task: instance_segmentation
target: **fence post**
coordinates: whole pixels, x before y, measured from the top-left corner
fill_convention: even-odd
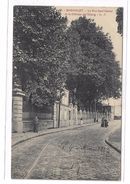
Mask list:
[[[78,124],[78,115],[77,112],[78,114],[77,106],[78,105],[74,105],[74,118],[75,124]]]
[[[57,117],[56,119],[57,115],[57,105],[58,104],[54,103],[54,105],[53,109],[54,107],[53,112],[53,128],[56,128],[57,126]]]

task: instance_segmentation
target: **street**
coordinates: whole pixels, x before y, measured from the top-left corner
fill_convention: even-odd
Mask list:
[[[105,143],[105,139],[111,132],[120,128],[120,121],[114,121],[109,124],[109,127],[105,128],[101,127],[99,123],[88,126],[87,125],[83,127],[58,133],[54,133],[35,138],[19,144],[12,148],[12,179],[56,179],[91,180],[121,180],[121,155],[110,147]]]

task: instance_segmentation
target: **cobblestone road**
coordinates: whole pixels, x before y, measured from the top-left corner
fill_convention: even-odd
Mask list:
[[[119,122],[112,122],[108,128],[101,128],[99,124],[83,127],[73,130],[69,130],[65,132],[55,133],[50,135],[46,135],[20,144],[16,146],[12,149],[12,178],[18,179],[22,178],[27,179],[57,179],[90,180],[120,180],[120,163],[121,165],[120,157],[121,155],[104,143],[104,139],[111,131],[120,127]]]

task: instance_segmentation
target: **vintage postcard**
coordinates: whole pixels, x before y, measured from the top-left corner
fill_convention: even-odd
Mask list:
[[[10,132],[11,138],[11,159],[10,163],[11,169],[10,175],[11,179],[28,180],[26,179],[49,180],[71,180],[102,181],[121,181],[123,174],[123,159],[122,154],[123,144],[122,137],[123,127],[122,110],[123,62],[123,51],[124,31],[123,26],[124,6],[91,6],[59,5],[17,4],[12,7],[12,79],[12,90],[11,99],[12,107],[11,112],[12,116]]]

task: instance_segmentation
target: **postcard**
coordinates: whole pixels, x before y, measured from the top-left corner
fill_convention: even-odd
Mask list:
[[[126,7],[121,4],[103,4],[71,3],[35,3],[31,2],[21,3],[18,1],[9,6],[10,10],[9,19],[9,36],[9,58],[10,73],[8,75],[8,81],[11,92],[8,97],[10,105],[8,108],[10,114],[8,118],[10,123],[7,132],[9,132],[8,140],[10,140],[9,145],[6,144],[6,176],[13,181],[35,180],[40,181],[60,180],[95,181],[122,181],[124,173],[124,118],[124,103],[123,99],[125,58],[124,47],[123,45],[126,40],[124,25],[125,24],[124,17],[126,13]]]

